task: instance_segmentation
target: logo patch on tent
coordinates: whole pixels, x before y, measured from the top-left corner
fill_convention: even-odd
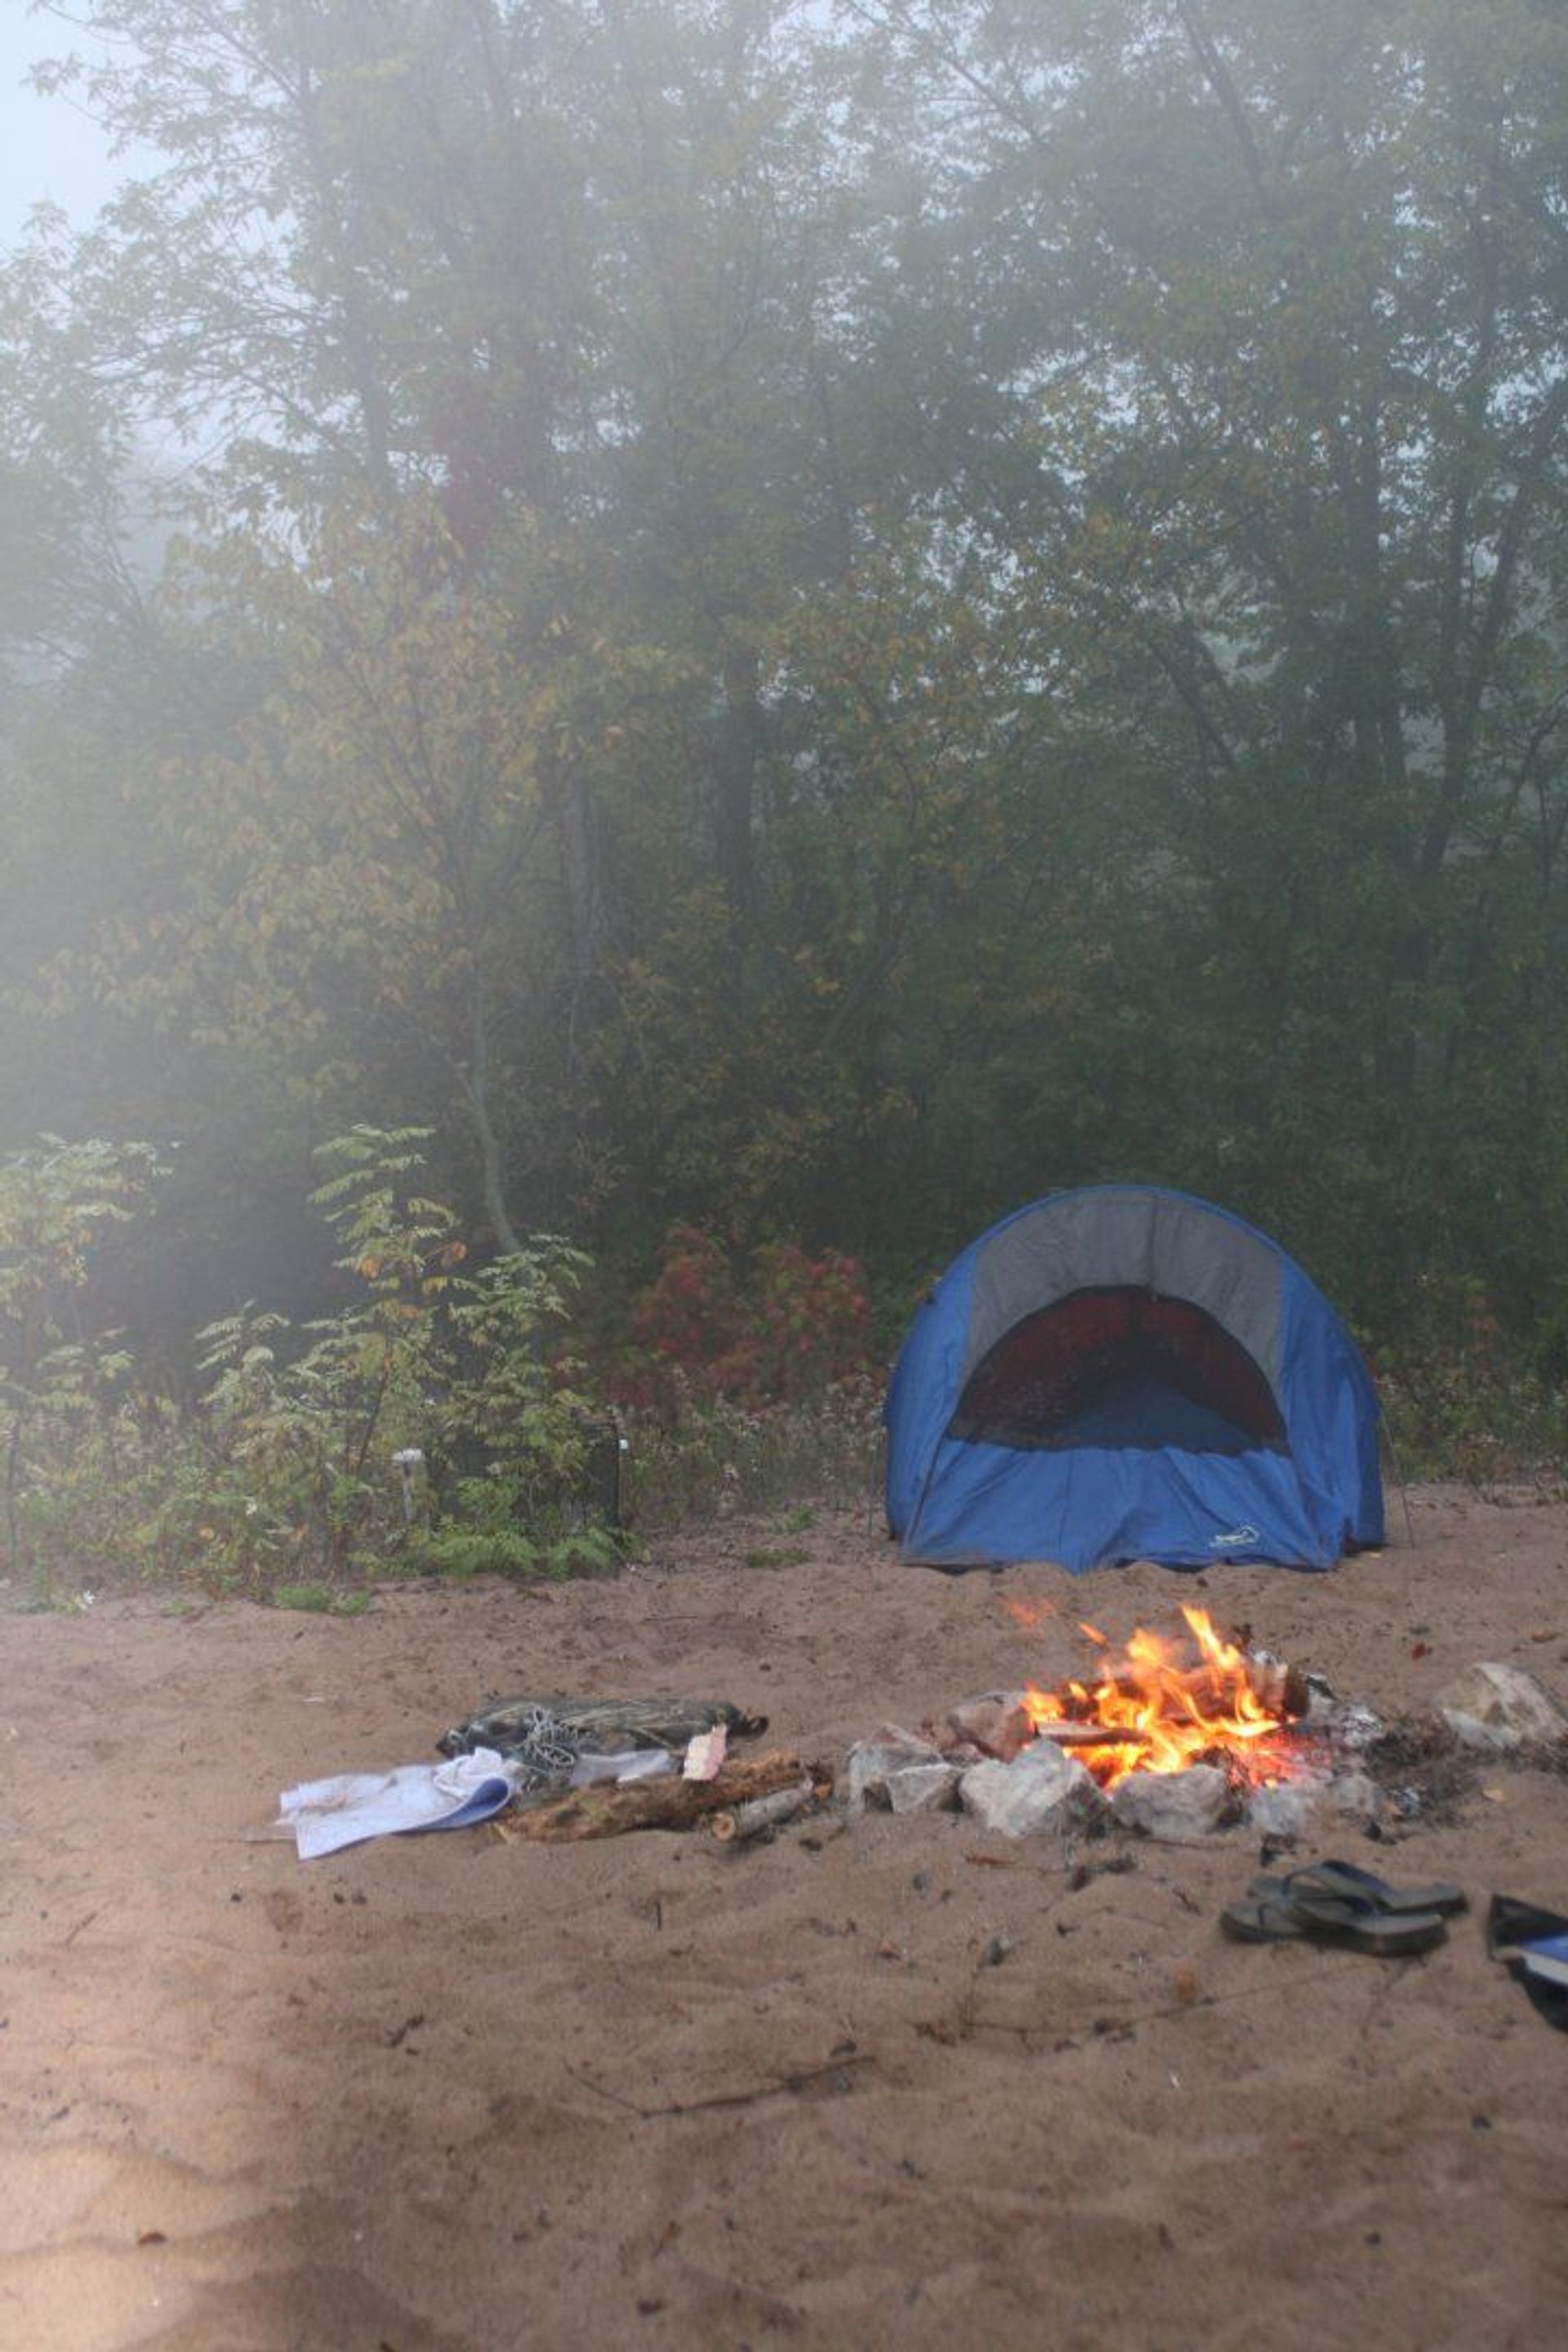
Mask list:
[[[1261,1541],[1259,1530],[1248,1523],[1230,1530],[1215,1534],[1210,1539],[1211,1549],[1238,1549]]]

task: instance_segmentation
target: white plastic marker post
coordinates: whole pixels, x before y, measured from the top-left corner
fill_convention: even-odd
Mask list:
[[[392,1458],[400,1481],[403,1517],[405,1528],[411,1526],[415,1517],[416,1474],[424,1466],[425,1457],[421,1449],[411,1447],[395,1451]]]

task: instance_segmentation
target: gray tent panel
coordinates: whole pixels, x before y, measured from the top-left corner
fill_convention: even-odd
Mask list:
[[[1155,1295],[1189,1300],[1203,1308],[1247,1351],[1273,1389],[1279,1386],[1282,1327],[1282,1261],[1279,1252],[1251,1229],[1167,1192],[1107,1187],[1056,1197],[998,1228],[982,1245],[976,1258],[960,1387],[1001,1339],[1025,1317],[1083,1289],[1135,1286]]]

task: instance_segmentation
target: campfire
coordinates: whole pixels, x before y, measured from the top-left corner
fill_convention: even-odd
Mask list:
[[[1254,1646],[1247,1630],[1222,1635],[1205,1611],[1184,1606],[1184,1629],[1170,1639],[1141,1628],[1115,1655],[1099,1628],[1079,1628],[1102,1654],[1094,1671],[1047,1688],[1037,1684],[975,1695],[908,1729],[889,1722],[849,1751],[844,1777],[843,1799],[852,1817],[870,1802],[901,1813],[957,1809],[1010,1837],[1054,1827],[1099,1832],[1112,1822],[1146,1835],[1182,1839],[1244,1820],[1265,1835],[1294,1837],[1321,1801],[1351,1819],[1371,1820],[1383,1801],[1359,1760],[1377,1721],[1363,1709],[1338,1703],[1326,1685]],[[1051,1603],[1020,1597],[1001,1603],[1020,1631],[1031,1634],[1056,1612]]]
[[[1221,1636],[1205,1610],[1184,1605],[1181,1612],[1193,1637],[1194,1654],[1142,1628],[1132,1633],[1121,1658],[1110,1661],[1093,1683],[1073,1679],[1050,1691],[1031,1684],[1022,1695],[1033,1734],[1069,1749],[1108,1793],[1134,1773],[1173,1774],[1196,1763],[1219,1764],[1251,1787],[1293,1777],[1290,1725],[1304,1710],[1305,1693],[1294,1690],[1288,1672]],[[1107,1649],[1106,1635],[1085,1622],[1079,1629],[1094,1643]]]

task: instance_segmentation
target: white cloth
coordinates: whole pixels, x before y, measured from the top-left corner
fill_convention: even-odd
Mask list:
[[[660,1748],[604,1754],[592,1751],[581,1754],[573,1767],[567,1786],[580,1788],[605,1781],[626,1783],[671,1774],[675,1769],[671,1753]]]
[[[377,1773],[346,1773],[297,1786],[281,1793],[277,1826],[292,1831],[300,1860],[317,1858],[353,1843],[385,1834],[463,1826],[488,1819],[509,1802],[517,1786],[518,1768],[492,1749],[480,1748],[437,1765],[409,1765]]]

